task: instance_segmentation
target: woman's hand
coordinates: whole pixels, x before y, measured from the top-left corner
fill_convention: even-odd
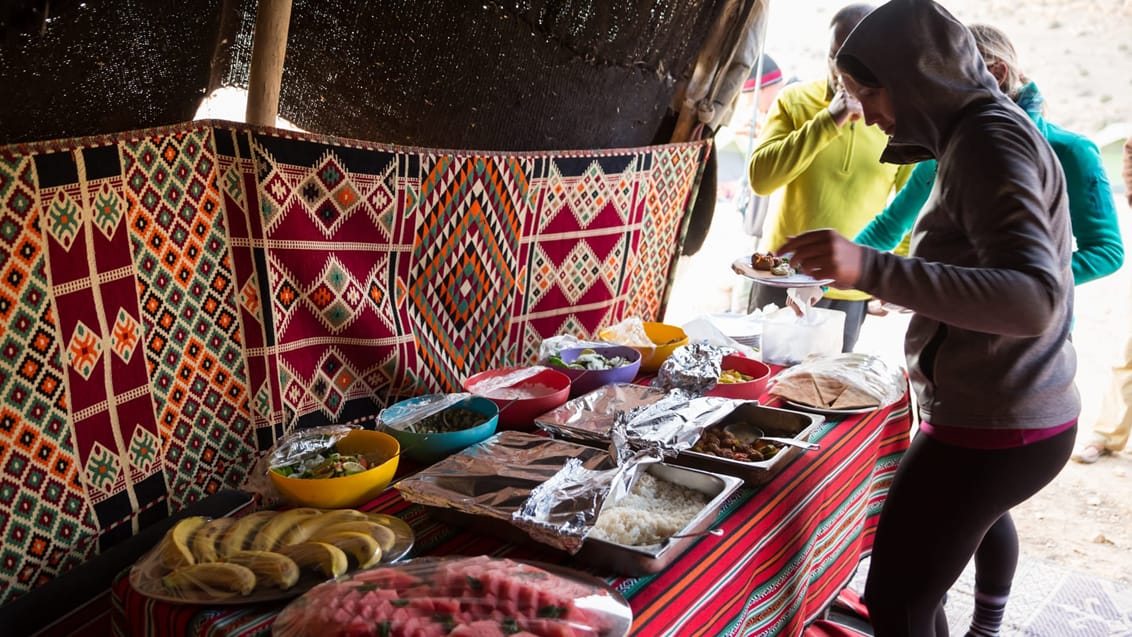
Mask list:
[[[815,278],[833,278],[836,287],[850,289],[855,287],[860,277],[863,257],[863,250],[861,246],[847,239],[831,229],[822,229],[808,232],[789,238],[776,252],[780,255],[793,253],[789,260],[792,267]]]
[[[843,87],[838,89],[828,107],[828,109],[836,125],[839,127],[843,126],[846,122],[855,122],[863,117],[863,111],[860,102],[848,94]]]

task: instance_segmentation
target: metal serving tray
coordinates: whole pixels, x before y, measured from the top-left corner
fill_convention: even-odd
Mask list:
[[[600,572],[635,577],[656,573],[664,569],[703,537],[679,537],[659,544],[635,547],[588,537],[574,558],[595,568]],[[694,468],[660,463],[649,465],[647,470],[657,477],[704,493],[711,498],[705,506],[677,535],[691,535],[706,532],[713,526],[725,503],[744,483],[741,479],[732,476],[715,474]],[[492,535],[514,543],[525,543],[533,541],[523,530],[500,519],[474,515],[454,509],[428,507],[431,515],[440,520],[471,528],[479,532]],[[547,550],[566,554],[548,546]]]
[[[764,435],[796,439],[808,442],[812,433],[824,422],[824,416],[761,405],[754,402],[744,402],[713,426],[723,426],[735,422],[748,422],[764,431]],[[783,446],[778,453],[766,460],[754,462],[740,461],[689,450],[683,451],[670,462],[674,464],[742,478],[747,484],[754,485],[762,484],[768,481],[801,453],[814,453],[794,446]]]
[[[535,424],[557,438],[603,447],[609,444],[609,434],[616,410],[654,402],[658,399],[655,388],[624,385],[610,385],[570,402],[536,419]],[[738,421],[747,421],[763,430],[765,435],[792,438],[808,442],[810,436],[825,420],[824,416],[792,409],[762,406],[756,401],[736,401],[736,409],[715,424],[721,426]],[[670,463],[743,478],[750,486],[766,483],[794,458],[805,451],[796,447],[785,446],[770,459],[756,462],[745,462],[693,451],[683,451]]]
[[[587,538],[577,554],[577,558],[591,565],[623,575],[636,577],[660,572],[703,537],[678,537],[656,545],[638,546],[629,546],[595,538]],[[658,478],[704,493],[711,498],[704,508],[676,535],[689,536],[705,532],[711,529],[728,498],[742,486],[742,480],[732,476],[716,474],[692,468],[661,463],[648,466],[648,471]]]

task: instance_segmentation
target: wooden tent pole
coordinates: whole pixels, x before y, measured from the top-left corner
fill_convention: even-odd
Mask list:
[[[246,122],[250,124],[275,127],[278,112],[280,91],[292,5],[292,0],[258,0],[249,82],[249,91],[246,110]]]

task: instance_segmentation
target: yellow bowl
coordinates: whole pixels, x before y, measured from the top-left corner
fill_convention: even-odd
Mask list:
[[[398,441],[390,435],[380,432],[360,429],[352,431],[338,441],[336,446],[340,453],[359,455],[378,454],[390,458],[383,463],[360,473],[337,478],[309,479],[286,477],[272,471],[268,472],[272,482],[283,497],[292,505],[322,508],[353,508],[371,500],[387,487],[395,474],[398,464],[400,447]]]
[[[643,327],[650,341],[659,345],[654,347],[642,347],[629,345],[640,352],[642,356],[640,369],[641,373],[650,372],[656,372],[664,361],[671,355],[676,348],[688,344],[689,338],[682,328],[669,324],[657,322],[644,322]],[[601,340],[609,342],[616,342],[609,330],[605,329],[600,331],[598,335]]]

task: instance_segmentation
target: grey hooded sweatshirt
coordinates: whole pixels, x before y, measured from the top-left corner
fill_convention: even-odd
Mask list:
[[[923,419],[937,426],[995,429],[1043,429],[1067,423],[1078,416],[1081,402],[1074,384],[1076,356],[1068,337],[1072,312],[1071,235],[1064,178],[1056,156],[1028,116],[1000,91],[981,58],[968,30],[942,7],[928,0],[891,0],[868,15],[848,37],[837,57],[850,56],[872,73],[893,99],[894,134],[881,160],[900,164],[935,157],[939,165],[935,186],[914,228],[909,258],[866,248],[858,288],[915,311],[904,341],[907,361]]]

